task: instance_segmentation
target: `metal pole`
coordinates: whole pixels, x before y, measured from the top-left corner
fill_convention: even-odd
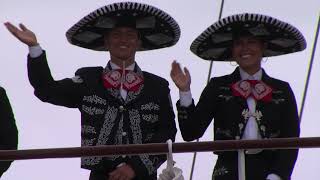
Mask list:
[[[320,14],[318,17],[318,22],[313,45],[311,57],[309,65],[307,77],[305,86],[303,95],[302,102],[299,114],[300,124],[301,122],[303,113],[306,99],[308,88],[310,80],[311,73],[312,69],[312,67],[314,60],[314,55],[316,51],[317,41],[319,33],[320,23]]]
[[[193,176],[193,175],[195,164],[197,153],[196,151],[193,155],[193,157],[191,169],[190,176],[190,180],[192,180]],[[213,64],[213,60],[212,62],[211,60],[210,65],[207,79],[207,83],[209,83],[211,76]],[[221,3],[220,7],[219,18],[218,17],[219,21],[221,19],[224,5],[224,0],[222,0]],[[199,139],[197,139],[196,142],[199,142]]]

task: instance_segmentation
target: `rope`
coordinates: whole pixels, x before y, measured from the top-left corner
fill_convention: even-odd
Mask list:
[[[320,14],[318,17],[318,22],[313,45],[311,57],[309,65],[307,77],[305,86],[303,94],[302,102],[299,115],[300,123],[301,121],[304,109],[307,93],[310,79],[312,67],[314,60],[314,55],[316,51],[317,41],[319,33],[320,25]]]

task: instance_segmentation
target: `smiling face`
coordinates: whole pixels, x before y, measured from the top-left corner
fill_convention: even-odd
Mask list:
[[[232,50],[232,55],[235,60],[243,70],[250,74],[253,74],[257,72],[261,67],[261,61],[263,56],[263,52],[265,48],[265,44],[259,39],[253,36],[242,36],[238,38],[237,38],[233,41]]]
[[[118,66],[122,67],[123,63],[124,62],[125,62],[125,66],[128,66],[134,63],[135,58],[135,54],[137,50],[140,46],[140,42],[137,30],[133,28],[127,27],[117,27],[108,32],[105,37],[105,45],[107,49],[108,49],[110,53],[111,61],[118,65]]]

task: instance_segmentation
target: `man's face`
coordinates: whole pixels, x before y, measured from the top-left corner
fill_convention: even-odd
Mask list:
[[[140,41],[139,38],[138,33],[135,29],[128,27],[119,27],[112,29],[105,37],[105,45],[108,49],[112,58],[115,58],[124,61],[130,60],[134,60],[134,57],[136,52],[140,45]]]
[[[265,45],[264,44],[261,40],[252,36],[243,36],[233,41],[232,52],[233,57],[239,65],[239,66],[245,70],[248,69],[254,69],[258,70],[261,66],[261,62]]]

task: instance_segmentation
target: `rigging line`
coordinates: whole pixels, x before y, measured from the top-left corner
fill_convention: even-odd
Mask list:
[[[318,22],[316,31],[315,36],[314,42],[312,50],[311,58],[310,60],[308,72],[305,86],[303,94],[302,102],[299,114],[300,124],[301,122],[303,113],[306,100],[307,93],[310,80],[311,73],[312,67],[314,60],[314,55],[316,51],[317,41],[319,33],[320,25],[320,14],[319,12],[318,18]]]
[[[192,180],[193,176],[194,169],[195,165],[196,158],[197,156],[197,152],[194,152],[193,157],[191,169],[190,176],[190,178],[188,179]],[[213,63],[213,61],[210,62],[210,63],[208,75],[207,80],[207,84],[209,83],[211,75]],[[219,16],[218,18],[219,20],[221,19],[224,5],[224,0],[221,1]],[[199,142],[199,139],[197,139],[196,142]]]

